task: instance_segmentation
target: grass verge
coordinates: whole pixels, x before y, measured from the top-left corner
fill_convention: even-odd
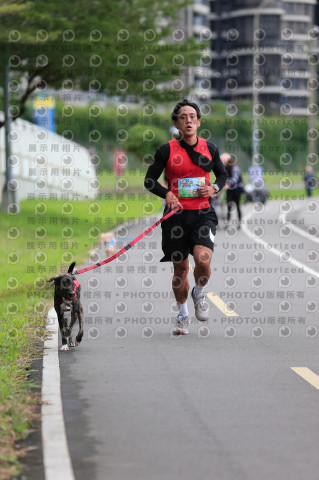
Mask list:
[[[30,372],[30,364],[36,357],[42,354],[42,344],[44,336],[43,316],[36,316],[32,313],[26,311],[8,318],[6,314],[6,298],[2,295],[0,301],[0,308],[2,320],[0,330],[0,352],[1,360],[0,383],[0,395],[1,399],[0,408],[0,449],[1,453],[0,470],[0,480],[11,478],[20,473],[21,467],[20,461],[27,452],[24,448],[20,449],[18,441],[25,438],[30,432],[33,420],[36,416],[35,411],[40,401],[39,396],[31,392],[33,385],[28,379]],[[14,299],[18,304],[24,301],[24,295],[20,294],[19,299]]]
[[[0,406],[0,480],[5,480],[21,473],[23,466],[22,459],[26,451],[17,449],[17,443],[29,434],[35,414],[36,407],[40,401],[39,397],[32,392],[32,385],[28,378],[32,361],[43,353],[41,347],[45,332],[44,326],[48,309],[53,303],[53,290],[47,286],[46,279],[66,270],[71,261],[76,261],[78,266],[83,263],[88,264],[90,260],[90,253],[99,243],[99,233],[111,230],[118,224],[160,211],[161,199],[147,194],[137,195],[105,195],[98,201],[85,202],[53,201],[34,200],[21,202],[19,215],[0,214],[0,232],[2,240],[0,247],[1,258],[7,259],[0,280]]]

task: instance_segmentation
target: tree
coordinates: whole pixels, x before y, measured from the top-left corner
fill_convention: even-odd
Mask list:
[[[132,94],[148,99],[167,98],[168,91],[173,91],[168,82],[176,81],[173,90],[181,92],[186,89],[180,79],[186,66],[197,64],[202,51],[207,45],[193,39],[179,39],[178,34],[170,37],[174,29],[181,9],[187,5],[188,0],[121,0],[117,1],[95,0],[78,0],[71,2],[64,0],[8,0],[0,2],[0,71],[3,76],[4,66],[8,61],[11,73],[10,88],[12,95],[11,115],[14,120],[23,114],[26,101],[33,92],[45,92],[48,87],[62,90],[66,93],[78,88],[96,92],[103,92],[125,98]]]

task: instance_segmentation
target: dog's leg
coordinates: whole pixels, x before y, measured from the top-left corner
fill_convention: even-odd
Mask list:
[[[83,326],[84,320],[84,315],[82,305],[80,299],[78,299],[78,302],[79,306],[77,314],[79,322],[79,331],[76,337],[76,340],[75,345],[78,345],[82,340],[82,339],[84,332]]]
[[[69,334],[68,343],[69,347],[75,347],[72,336],[72,332],[74,325],[76,321],[77,314],[75,305],[77,302],[78,301],[74,301],[73,303],[72,301],[71,321],[69,329]]]
[[[62,351],[68,350],[67,340],[65,337],[65,328],[67,327],[66,320],[64,317],[64,312],[62,308],[62,303],[60,303],[59,299],[55,299],[54,302],[54,307],[57,314],[59,325],[59,327],[62,339],[62,347],[59,349]]]
[[[69,350],[68,343],[69,331],[67,323],[67,319],[65,316],[64,308],[62,304],[60,306],[60,315],[58,315],[60,329],[62,340],[62,345],[60,349],[62,351],[67,351]]]
[[[68,336],[67,321],[63,313],[61,316],[61,318],[60,328],[62,340],[62,345],[60,349],[62,351],[67,351],[69,350],[68,343]],[[61,326],[62,324],[62,328]]]

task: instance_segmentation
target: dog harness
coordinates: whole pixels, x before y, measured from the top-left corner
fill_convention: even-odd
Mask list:
[[[75,279],[74,282],[74,287],[73,296],[71,298],[72,301],[76,299],[76,291],[79,290],[80,292],[81,288],[81,285],[80,285],[78,280]]]

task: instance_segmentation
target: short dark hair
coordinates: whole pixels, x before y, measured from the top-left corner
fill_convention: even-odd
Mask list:
[[[195,109],[197,114],[197,118],[199,119],[201,118],[201,114],[200,109],[197,104],[192,102],[187,99],[184,99],[184,100],[178,103],[177,103],[172,112],[171,117],[173,121],[176,121],[178,117],[178,113],[181,108],[185,106],[189,106]]]

